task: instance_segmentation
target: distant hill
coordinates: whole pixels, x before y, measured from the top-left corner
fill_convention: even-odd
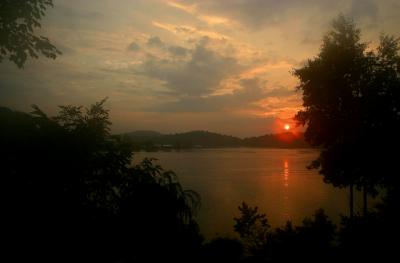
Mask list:
[[[243,146],[252,147],[263,147],[286,148],[309,148],[310,146],[304,141],[304,133],[296,134],[289,132],[277,134],[271,134],[255,137],[251,137],[243,139]]]
[[[211,148],[234,147],[259,147],[282,148],[308,148],[309,146],[304,140],[303,134],[298,134],[296,135],[290,132],[278,134],[272,134],[255,137],[251,137],[242,139],[237,137],[215,133],[207,131],[194,131],[182,133],[168,134],[164,134],[154,131],[133,131],[122,135],[130,140],[131,140],[137,149],[152,151],[162,149],[174,149],[197,148]]]
[[[191,131],[191,132],[171,134],[169,135],[165,135],[159,138],[156,141],[162,144],[168,144],[178,148],[188,148],[196,146],[207,147],[207,148],[214,147],[236,147],[241,145],[241,139],[231,136],[214,133],[206,131]]]
[[[131,141],[136,142],[145,142],[149,140],[151,140],[151,141],[164,135],[160,133],[155,131],[145,130],[138,130],[140,131],[135,131],[123,134],[123,135],[131,140]]]

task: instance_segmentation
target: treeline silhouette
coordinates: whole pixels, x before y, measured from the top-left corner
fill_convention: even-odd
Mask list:
[[[239,208],[240,216],[234,219],[234,230],[238,235],[237,239],[222,237],[207,241],[202,238],[194,215],[201,202],[198,193],[183,189],[173,172],[164,170],[150,159],[145,159],[137,165],[132,165],[132,146],[120,136],[112,136],[109,132],[110,124],[103,100],[87,108],[63,105],[56,117],[49,117],[34,105],[33,112],[28,114],[0,107],[0,122],[4,125],[0,131],[4,204],[2,208],[2,223],[6,229],[7,244],[17,251],[13,256],[14,261],[32,260],[66,262],[73,261],[100,262],[146,262],[171,260],[175,262],[285,262],[303,260],[309,262],[337,262],[345,260],[388,260],[397,254],[399,230],[398,199],[392,194],[386,194],[380,205],[366,215],[343,217],[339,227],[333,224],[321,209],[316,211],[312,218],[306,218],[301,225],[295,226],[289,221],[281,228],[272,229],[265,215],[244,202]]]
[[[382,35],[378,46],[374,48],[361,41],[361,33],[352,20],[341,15],[333,21],[332,28],[324,37],[319,54],[306,62],[304,66],[294,70],[294,74],[300,81],[298,90],[302,92],[304,108],[296,114],[296,119],[301,125],[306,125],[305,138],[312,146],[321,148],[321,152],[318,158],[310,166],[317,169],[324,177],[324,181],[336,187],[345,187],[349,189],[350,199],[349,206],[350,216],[354,215],[354,189],[363,190],[364,214],[368,212],[368,196],[375,197],[379,190],[383,189],[394,197],[398,195],[400,184],[397,164],[400,145],[400,51],[399,39],[392,36]]]
[[[306,217],[300,225],[295,226],[289,221],[282,227],[272,229],[268,222],[266,215],[259,212],[257,207],[252,207],[243,202],[239,208],[240,216],[236,218],[234,228],[241,238],[235,242],[236,246],[240,246],[241,255],[236,257],[236,262],[365,262],[389,262],[397,257],[399,244],[399,225],[398,204],[389,208],[389,203],[387,199],[367,215],[358,215],[351,217],[342,216],[339,227],[328,218],[323,209],[318,209],[311,218]],[[225,242],[225,246],[233,248],[232,243],[236,241],[230,238],[229,242]],[[219,238],[214,241],[220,243]]]
[[[135,150],[155,151],[175,149],[173,150],[200,148],[242,147],[254,147],[285,148],[310,148],[309,144],[305,142],[304,137],[302,133],[295,134],[291,132],[280,133],[276,134],[270,134],[254,137],[242,138],[205,131],[194,131],[182,133],[170,134],[163,134],[153,131],[135,131],[121,135],[126,139],[131,141]]]
[[[109,135],[110,123],[102,101],[86,109],[73,106],[62,106],[56,117],[49,117],[37,107],[29,114],[0,107],[0,121],[3,125],[0,129],[2,192],[6,199],[2,208],[2,221],[7,231],[7,244],[13,245],[18,251],[12,255],[15,261],[22,261],[21,256],[31,261],[53,261],[113,262],[119,261],[136,262],[147,262],[155,260],[165,260],[182,261],[197,255],[202,239],[193,216],[200,202],[199,195],[192,191],[183,189],[173,172],[164,170],[148,158],[136,165],[132,165],[132,148],[127,142]]]

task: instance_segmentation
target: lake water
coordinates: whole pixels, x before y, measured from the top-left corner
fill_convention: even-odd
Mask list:
[[[158,163],[165,169],[175,171],[184,188],[195,190],[201,195],[202,204],[197,216],[201,231],[208,239],[218,235],[233,235],[233,217],[238,215],[238,207],[243,200],[250,205],[259,207],[260,211],[266,214],[270,224],[275,227],[283,225],[287,220],[291,220],[295,223],[300,223],[305,216],[311,216],[316,209],[323,208],[334,222],[338,222],[340,213],[347,214],[348,210],[348,195],[347,191],[335,188],[323,182],[323,178],[314,170],[309,170],[305,167],[318,156],[318,151],[310,149],[265,149],[243,148],[230,148],[226,149],[205,149],[189,151],[172,152],[141,152],[134,155],[135,163],[146,157],[153,157],[158,159]],[[360,209],[361,205],[356,203],[356,209]]]

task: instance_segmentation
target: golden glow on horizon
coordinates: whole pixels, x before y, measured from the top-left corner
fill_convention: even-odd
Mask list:
[[[290,125],[289,124],[285,124],[284,129],[287,131],[291,130],[290,129]]]

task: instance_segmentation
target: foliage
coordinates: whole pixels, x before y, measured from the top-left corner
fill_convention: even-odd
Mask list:
[[[210,241],[204,245],[202,256],[203,254],[202,262],[241,262],[243,255],[243,246],[240,241],[235,239],[222,237],[218,237]]]
[[[320,51],[317,57],[308,61],[304,66],[295,70],[294,75],[299,78],[300,82],[298,89],[302,91],[304,110],[298,112],[296,118],[299,123],[306,126],[305,138],[310,144],[321,148],[321,153],[318,159],[313,162],[311,166],[320,169],[325,181],[339,187],[344,187],[351,184],[359,187],[366,187],[370,194],[375,194],[377,185],[388,186],[398,179],[392,176],[393,170],[389,164],[395,160],[390,151],[391,147],[399,146],[400,108],[400,68],[399,41],[393,37],[382,36],[380,44],[377,50],[373,50],[360,40],[360,31],[351,20],[340,15],[333,23],[333,28],[325,37]]]
[[[322,208],[315,211],[315,212],[312,218],[305,218],[300,226],[293,226],[289,220],[285,227],[276,229],[270,236],[270,241],[267,247],[266,254],[277,260],[282,259],[289,261],[301,259],[304,261],[313,262],[320,262],[322,258],[327,262],[332,262],[335,250],[336,249],[334,240],[336,236],[336,227],[329,219]],[[288,254],[285,254],[285,251],[292,251]]]
[[[342,258],[346,257],[349,261],[377,261],[375,262],[391,261],[398,253],[398,244],[397,240],[400,233],[400,228],[398,224],[399,217],[398,213],[393,215],[393,210],[391,210],[389,215],[382,211],[369,213],[367,216],[355,216],[354,218],[342,217],[340,230],[338,234],[338,255]]]
[[[305,218],[300,226],[293,226],[289,220],[284,227],[272,230],[268,224],[265,214],[259,213],[257,207],[253,208],[244,203],[239,208],[242,217],[233,219],[237,222],[234,226],[235,231],[240,235],[241,240],[247,251],[247,257],[251,258],[251,262],[287,262],[296,260],[300,260],[308,262],[320,262],[321,258],[328,262],[333,261],[333,257],[336,247],[335,243],[336,231],[336,227],[329,219],[322,209],[317,210],[312,218]]]
[[[252,207],[248,206],[244,201],[238,208],[241,214],[239,218],[234,218],[235,223],[234,230],[239,234],[245,245],[246,249],[250,251],[254,251],[258,250],[264,246],[267,238],[267,234],[270,227],[267,219],[265,214],[260,214],[258,211],[258,207]]]
[[[4,211],[5,219],[16,236],[25,237],[29,244],[25,248],[49,247],[60,255],[65,253],[71,261],[76,256],[89,261],[137,260],[162,258],[166,259],[181,260],[191,254],[195,254],[201,244],[201,240],[194,214],[200,203],[200,197],[196,192],[182,188],[175,173],[164,170],[151,159],[146,159],[132,166],[132,146],[120,137],[110,135],[110,125],[108,111],[104,107],[105,99],[87,108],[71,106],[61,106],[59,114],[54,117],[49,117],[36,106],[31,114],[17,112],[4,108],[0,108],[0,122],[4,125],[0,131],[1,154],[3,183],[6,187],[7,207]],[[69,239],[73,240],[75,247],[71,247],[66,243]]]
[[[40,21],[45,14],[46,9],[53,6],[53,0],[27,0],[23,1],[7,0],[2,0],[0,3],[0,63],[3,59],[7,59],[15,63],[19,68],[23,67],[28,57],[37,58],[41,54],[49,58],[55,59],[57,55],[62,54],[55,46],[50,43],[49,39],[43,36],[38,36],[35,34],[35,30],[41,27]]]
[[[204,131],[193,131],[184,133],[170,134],[163,134],[152,131],[134,131],[136,132],[125,133],[124,136],[131,141],[138,150],[153,151],[161,150],[163,149],[162,145],[169,145],[168,150],[172,148],[176,150],[191,148],[205,147],[206,148],[231,147],[259,147],[282,148],[307,148],[310,146],[305,142],[302,134],[294,134],[290,132],[274,134],[269,134],[257,137],[241,138]]]

